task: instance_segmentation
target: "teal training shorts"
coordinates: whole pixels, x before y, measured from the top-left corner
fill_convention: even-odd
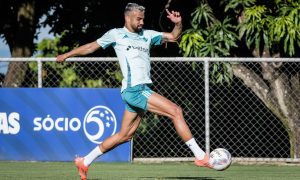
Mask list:
[[[140,84],[142,85],[138,85],[124,89],[121,94],[123,100],[125,103],[126,109],[130,112],[136,112],[136,113],[147,110],[147,106],[148,98],[151,97],[149,96],[155,92],[151,90],[147,84]]]

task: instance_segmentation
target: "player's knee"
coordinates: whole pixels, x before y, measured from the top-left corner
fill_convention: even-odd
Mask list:
[[[174,118],[178,119],[178,117],[181,117],[183,112],[181,107],[177,105],[173,105],[172,109]]]

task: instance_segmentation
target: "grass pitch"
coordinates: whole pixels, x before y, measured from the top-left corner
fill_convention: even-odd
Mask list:
[[[300,166],[286,166],[264,165],[238,165],[234,164],[225,171],[216,171],[211,169],[195,167],[192,163],[184,163],[166,163],[156,164],[126,163],[94,163],[89,169],[88,179],[93,180],[117,180],[121,179],[136,180],[140,179],[145,180],[221,180],[223,179],[228,180],[232,179],[247,180],[300,180]],[[0,180],[14,180],[41,179],[45,180],[80,179],[77,174],[77,170],[72,162],[12,162],[0,161]]]

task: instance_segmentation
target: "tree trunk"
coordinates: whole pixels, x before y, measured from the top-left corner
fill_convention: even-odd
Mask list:
[[[233,64],[233,71],[235,76],[243,80],[244,84],[252,90],[263,102],[280,120],[283,124],[288,133],[290,141],[290,153],[291,157],[296,158],[300,158],[300,101],[299,103],[300,91],[299,79],[298,75],[294,76],[289,79],[287,75],[283,73],[279,73],[277,70],[278,66],[275,66],[274,63],[261,63],[262,71],[262,76],[260,76],[250,69],[241,64]]]
[[[300,89],[299,74],[293,76],[288,77],[288,75],[278,70],[282,66],[282,62],[273,62],[272,63],[262,62],[259,63],[262,70],[262,74],[258,74],[253,71],[245,66],[241,64],[232,64],[234,75],[242,80],[247,87],[251,89],[266,106],[283,124],[285,128],[288,133],[290,142],[290,156],[293,158],[300,158]],[[259,49],[255,49],[251,52],[254,57],[280,57],[280,53],[275,54],[271,55],[269,49],[266,45],[262,45],[262,53]],[[244,14],[244,10],[238,15],[238,24],[244,21],[245,17]]]
[[[19,6],[18,12],[16,17],[17,19],[16,23],[10,28],[11,30],[4,34],[10,49],[12,57],[31,57],[33,53],[34,45],[34,37],[36,29],[35,10],[35,1],[30,1],[26,2]],[[19,87],[24,80],[25,74],[28,67],[27,62],[10,62],[7,73],[4,80],[3,87]]]

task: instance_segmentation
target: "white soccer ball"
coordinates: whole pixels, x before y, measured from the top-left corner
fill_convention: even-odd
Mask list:
[[[216,148],[218,149],[214,149],[210,154],[210,157],[209,162],[213,169],[220,171],[227,169],[231,164],[232,158],[231,160],[231,155],[228,150],[227,150],[223,148]]]

